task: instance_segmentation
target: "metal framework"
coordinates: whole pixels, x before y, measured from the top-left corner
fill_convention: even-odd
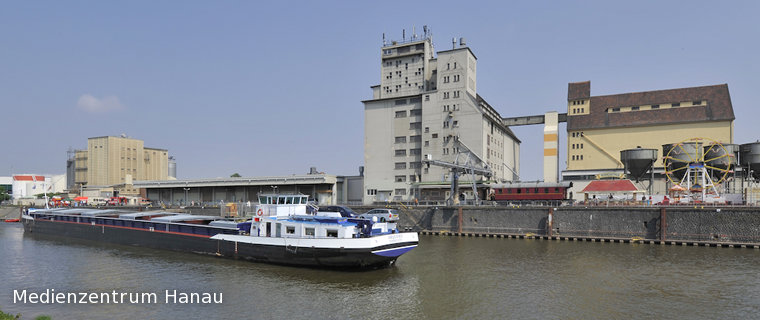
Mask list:
[[[434,165],[450,169],[451,189],[447,204],[452,206],[455,202],[455,198],[458,192],[458,179],[460,174],[470,174],[472,179],[473,194],[475,198],[475,204],[479,205],[479,200],[475,175],[481,175],[487,178],[493,177],[493,172],[484,161],[473,152],[462,141],[457,139],[457,142],[466,149],[466,151],[457,153],[454,162],[449,162],[431,159],[428,154],[423,162],[427,165]]]

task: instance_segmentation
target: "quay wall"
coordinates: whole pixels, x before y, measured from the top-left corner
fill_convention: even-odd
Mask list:
[[[482,234],[487,235],[529,235],[560,237],[577,237],[627,239],[635,238],[665,241],[693,241],[747,243],[760,244],[760,208],[731,207],[575,207],[483,207],[461,207],[461,215],[459,207],[415,207],[399,208],[400,215],[399,228],[403,230]]]

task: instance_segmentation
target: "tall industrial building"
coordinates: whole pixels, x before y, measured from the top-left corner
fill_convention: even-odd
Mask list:
[[[452,49],[435,53],[431,36],[426,27],[424,34],[419,37],[415,34],[401,41],[384,42],[381,51],[381,80],[379,85],[372,86],[373,99],[363,101],[365,112],[365,182],[364,203],[371,203],[375,201],[442,200],[449,196],[449,168],[423,165],[423,157],[428,156],[435,160],[454,162],[459,155],[461,161],[468,149],[488,165],[494,172],[493,180],[513,180],[519,171],[519,155],[520,141],[509,128],[504,125],[498,112],[477,93],[477,58],[461,38],[458,45],[452,40]],[[461,176],[460,185],[465,191],[472,182],[469,176]],[[472,197],[471,186],[466,196]],[[479,182],[484,177],[475,177]]]
[[[168,150],[144,147],[144,141],[125,137],[104,136],[89,138],[87,150],[75,150],[74,155],[74,188],[68,187],[73,191],[78,191],[82,188],[110,188],[122,195],[138,195],[140,191],[132,186],[132,180],[168,180],[169,168],[169,161]]]
[[[659,189],[654,192],[664,192],[662,153],[662,145],[676,143],[694,138],[705,138],[725,144],[733,144],[734,114],[727,84],[697,87],[597,96],[590,96],[590,82],[569,83],[567,106],[567,169],[562,172],[563,180],[575,180],[575,188],[579,190],[587,185],[583,181],[593,180],[601,175],[615,176],[623,174],[623,164],[620,159],[620,150],[641,148],[658,150],[658,158],[654,165],[660,178]]]

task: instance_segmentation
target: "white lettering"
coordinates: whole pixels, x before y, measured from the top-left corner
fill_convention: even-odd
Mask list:
[[[177,290],[173,290],[173,292],[171,295],[169,290],[166,290],[165,293],[165,303],[168,304],[170,303],[170,300],[168,299],[172,298],[173,299],[171,303],[177,303]]]
[[[19,294],[18,290],[14,290],[14,296],[13,303],[15,304],[20,301],[23,301],[23,303],[26,303],[27,297],[27,290],[25,289],[20,293]]]

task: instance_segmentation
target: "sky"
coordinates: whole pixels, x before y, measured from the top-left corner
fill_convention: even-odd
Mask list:
[[[0,125],[5,136],[0,146],[0,176],[23,173],[64,174],[68,149],[85,149],[89,137],[124,134],[145,141],[145,147],[166,148],[176,159],[179,179],[225,177],[235,173],[247,176],[306,174],[311,166],[329,174],[356,175],[363,164],[364,118],[362,100],[372,99],[371,86],[379,84],[382,37],[397,40],[426,25],[432,30],[435,50],[450,50],[452,37],[463,37],[478,59],[478,93],[504,117],[535,115],[551,111],[566,112],[567,83],[590,80],[592,96],[728,83],[735,114],[735,144],[760,140],[760,131],[754,126],[760,115],[760,25],[756,21],[760,1],[309,1],[0,1]],[[521,179],[542,179],[542,126],[513,127],[521,142]],[[564,125],[560,126],[560,170],[565,168]]]

